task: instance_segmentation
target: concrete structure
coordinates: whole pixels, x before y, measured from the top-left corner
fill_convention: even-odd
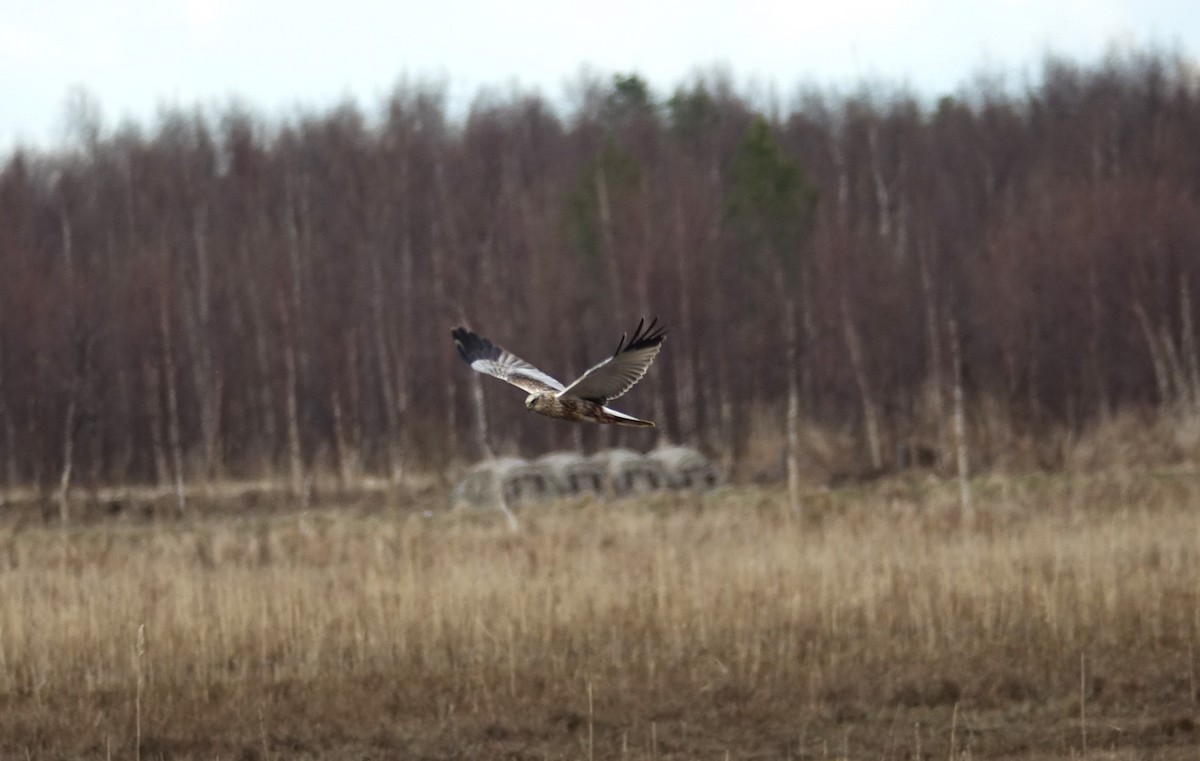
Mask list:
[[[518,458],[498,458],[484,461],[472,467],[452,492],[452,506],[457,507],[464,506],[476,509],[503,509],[550,500],[561,496],[554,479],[542,467]]]
[[[669,475],[671,489],[687,489],[695,491],[709,491],[724,483],[723,474],[712,461],[695,449],[679,446],[669,446],[656,449],[647,454],[647,458],[659,463]]]
[[[662,465],[633,450],[617,448],[600,452],[589,459],[603,469],[607,477],[610,496],[619,498],[649,493],[670,487],[670,478]]]
[[[548,454],[535,461],[554,481],[561,495],[566,496],[591,495],[602,497],[608,492],[606,473],[603,468],[590,460],[574,452],[558,452]]]
[[[533,462],[510,457],[487,460],[472,466],[452,492],[452,506],[484,510],[502,510],[512,519],[511,510],[564,497],[591,495],[601,498],[626,498],[666,490],[708,491],[724,483],[724,476],[713,462],[696,450],[685,447],[670,446],[657,449],[645,455],[630,449],[621,448],[606,450],[589,457],[570,452],[550,453]]]

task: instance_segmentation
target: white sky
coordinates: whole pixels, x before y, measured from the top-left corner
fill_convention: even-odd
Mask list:
[[[1016,80],[1037,76],[1044,53],[1051,52],[1091,64],[1110,48],[1154,45],[1200,57],[1200,0],[724,0],[639,0],[499,2],[440,0],[415,2],[236,0],[0,0],[0,151],[20,142],[48,147],[64,137],[65,104],[72,88],[82,86],[96,98],[108,128],[129,117],[151,127],[160,106],[222,105],[235,97],[264,116],[285,114],[298,107],[321,108],[349,96],[370,112],[399,79],[443,81],[459,114],[482,87],[535,89],[559,101],[585,68],[604,75],[637,71],[662,95],[697,71],[723,66],[741,86],[771,89],[785,100],[799,84],[848,89],[865,80],[910,87],[926,96],[953,92],[986,67]]]

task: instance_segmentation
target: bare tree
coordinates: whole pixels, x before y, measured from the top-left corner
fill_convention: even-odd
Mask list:
[[[1022,432],[1077,431],[1115,410],[1159,407],[1163,415],[1200,404],[1200,295],[1200,97],[1183,62],[1167,56],[1130,54],[1091,67],[1054,59],[1019,96],[986,82],[925,108],[901,89],[803,97],[768,120],[721,75],[698,76],[662,103],[636,75],[595,81],[573,113],[561,115],[536,93],[481,97],[459,124],[445,116],[443,91],[401,84],[376,124],[351,103],[274,122],[240,109],[167,112],[155,126],[105,131],[95,99],[77,103],[63,147],[41,153],[22,149],[0,158],[0,463],[7,488],[36,482],[51,496],[107,479],[171,483],[183,510],[189,481],[274,472],[302,493],[333,452],[343,486],[370,472],[400,482],[412,472],[491,449],[527,452],[650,440],[592,429],[528,425],[519,408],[480,404],[481,388],[458,366],[446,331],[462,318],[496,336],[527,336],[568,374],[594,361],[581,342],[643,312],[670,323],[672,339],[641,394],[668,439],[705,444],[729,466],[741,464],[762,434],[751,422],[773,415],[782,459],[770,459],[785,466],[795,503],[802,485],[804,425],[854,432],[865,470],[886,465],[885,444],[930,435],[947,466],[965,441],[973,468],[989,461],[963,417],[984,402]]]

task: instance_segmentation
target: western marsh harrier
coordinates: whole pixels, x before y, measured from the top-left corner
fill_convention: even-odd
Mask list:
[[[614,354],[593,367],[566,387],[559,381],[490,341],[463,327],[455,328],[452,333],[459,354],[475,371],[499,378],[528,392],[525,407],[546,416],[575,422],[586,421],[636,427],[653,427],[654,423],[608,408],[607,403],[623,395],[642,378],[660,350],[666,330],[656,326],[656,319],[646,326],[643,318],[627,342],[624,334]]]

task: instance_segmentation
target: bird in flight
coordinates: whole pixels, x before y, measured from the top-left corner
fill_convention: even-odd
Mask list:
[[[636,427],[654,427],[654,422],[636,418],[608,407],[609,402],[623,395],[642,378],[660,350],[665,336],[665,329],[657,326],[657,318],[646,326],[643,318],[631,337],[623,336],[614,354],[593,367],[569,385],[564,386],[561,382],[492,342],[463,327],[451,331],[459,354],[475,371],[499,378],[528,392],[525,407],[546,416],[575,422],[586,421]]]

